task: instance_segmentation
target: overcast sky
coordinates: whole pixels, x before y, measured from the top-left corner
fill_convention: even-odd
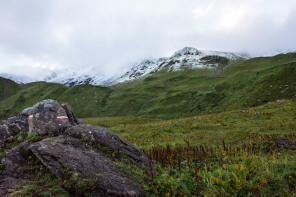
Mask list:
[[[224,51],[228,52],[245,53],[251,56],[264,56],[281,53],[296,51],[296,0],[246,0],[242,1],[234,0],[28,0],[24,1],[16,0],[0,0],[0,73],[10,73],[28,75],[32,77],[41,76],[47,71],[69,68],[75,70],[79,68],[93,68],[108,74],[113,73],[144,58],[170,56],[176,51],[186,46],[190,46],[202,50]]]

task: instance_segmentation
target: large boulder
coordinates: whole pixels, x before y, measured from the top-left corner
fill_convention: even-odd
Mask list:
[[[138,196],[143,196],[138,188],[129,184],[133,181],[121,172],[114,162],[96,151],[86,143],[71,137],[65,136],[58,136],[60,137],[47,138],[42,141],[30,145],[30,149],[49,170],[65,182],[65,180],[69,175],[64,173],[69,172],[79,177],[79,175],[92,175],[90,176],[96,180],[94,184],[96,196],[132,196],[136,197]]]
[[[45,135],[54,136],[61,134],[67,127],[71,126],[66,110],[63,108],[61,104],[54,100],[48,99],[43,101],[42,101],[34,105],[32,110],[32,114],[29,118],[29,123],[30,127],[29,128],[30,132],[37,133],[41,135]]]

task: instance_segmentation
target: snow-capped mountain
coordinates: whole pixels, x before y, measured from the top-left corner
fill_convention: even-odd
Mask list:
[[[135,79],[140,78],[149,74],[150,74],[159,68],[160,65],[168,59],[169,58],[160,58],[158,59],[146,59],[136,64],[128,71],[124,74],[120,76],[111,83],[113,84],[120,83]]]
[[[155,72],[159,71],[164,70],[171,72],[178,71],[190,68],[190,69],[203,68],[215,68],[224,66],[230,62],[236,61],[240,59],[245,59],[247,58],[233,53],[220,52],[212,51],[201,51],[191,47],[186,47],[176,52],[170,57],[166,58],[152,59],[147,59],[134,66],[128,71],[123,75],[113,81],[113,84],[118,83],[124,82],[140,78]]]
[[[186,69],[207,68],[212,69],[222,70],[224,66],[230,62],[234,61],[247,58],[233,53],[209,51],[201,51],[191,47],[186,47],[176,52],[170,57],[165,57],[157,59],[146,59],[134,65],[127,70],[121,73],[116,74],[111,76],[107,76],[101,73],[94,70],[95,69],[89,70],[60,70],[52,73],[44,78],[44,81],[50,82],[54,82],[64,84],[71,87],[76,85],[83,84],[87,84],[109,86],[114,84],[121,83],[144,77],[154,72],[163,71],[171,72],[178,71]],[[37,81],[28,77],[4,74],[0,74],[0,76],[11,79],[18,83],[27,83]]]
[[[54,72],[52,73],[48,76],[44,78],[44,81],[51,82],[60,83],[70,87],[81,84],[103,85],[109,85],[104,82],[109,80],[109,78],[108,77],[101,73],[92,71],[85,71],[77,70],[73,72],[74,71],[65,70],[67,71],[59,72]]]

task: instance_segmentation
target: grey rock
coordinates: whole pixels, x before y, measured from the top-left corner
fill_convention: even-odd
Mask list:
[[[29,127],[28,124],[28,119],[26,116],[22,115],[18,115],[5,120],[4,119],[0,125],[0,147],[5,144],[5,141],[10,138],[14,136],[20,132],[28,132]]]
[[[296,141],[291,140],[284,138],[275,138],[273,139],[272,140],[273,144],[277,150],[289,149],[296,150]]]
[[[24,115],[27,116],[31,115],[33,111],[33,107],[31,107],[24,109],[20,114],[20,115]]]
[[[67,127],[71,126],[71,125],[68,118],[66,110],[56,101],[49,99],[40,102],[33,106],[32,118],[29,117],[30,132],[37,133],[41,135],[45,135],[54,136],[61,134]]]
[[[24,140],[24,136],[22,135],[20,135],[17,139],[17,141],[22,142]]]
[[[19,116],[14,116],[6,120],[4,120],[2,121],[2,125],[6,126],[8,129],[10,131],[15,132],[13,133],[20,132],[27,132],[28,130],[28,119],[27,117],[22,115],[17,115]]]
[[[264,143],[263,144],[264,149],[268,152],[275,152],[285,150],[287,149],[296,150],[296,141],[291,140],[284,138],[274,138]]]
[[[26,180],[24,179],[25,172],[21,169],[28,164],[28,161],[24,155],[24,150],[28,148],[28,142],[25,142],[11,149],[6,152],[6,159],[2,158],[1,162],[5,165],[4,171],[0,174],[0,196],[10,196],[10,193],[14,191],[15,189],[20,188],[22,187],[21,183]]]
[[[60,105],[65,109],[65,110],[68,117],[69,121],[71,125],[77,125],[78,123],[78,121],[75,115],[71,106],[67,103],[64,103]]]
[[[17,189],[22,187],[21,183],[25,181],[24,179],[20,178],[9,177],[1,176],[0,174],[0,196],[3,197],[9,197],[13,196],[10,194]]]
[[[95,188],[96,196],[131,196],[130,193],[137,197],[142,195],[140,191],[137,187],[131,185],[132,180],[119,171],[118,168],[111,160],[96,152],[86,143],[68,136],[60,136],[58,137],[48,138],[36,143],[30,145],[31,150],[51,172],[63,180],[67,176],[64,174],[65,168],[71,170],[75,174],[92,175],[96,179]]]
[[[82,139],[89,141],[103,147],[107,147],[108,148],[126,153],[130,160],[135,164],[139,166],[144,166],[148,167],[149,165],[147,156],[140,150],[119,136],[115,134],[104,128],[90,125],[86,124],[80,124],[82,125],[78,125],[71,127],[69,127],[64,133],[75,138]]]
[[[19,178],[23,176],[24,174],[24,173],[21,168],[21,167],[25,166],[28,162],[24,154],[24,150],[28,148],[29,144],[28,142],[24,142],[19,145],[15,147],[14,147],[6,152],[6,158],[4,162],[5,167],[3,173],[6,176],[10,177]]]

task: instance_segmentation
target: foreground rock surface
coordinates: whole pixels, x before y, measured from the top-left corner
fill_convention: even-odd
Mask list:
[[[91,175],[98,180],[95,184],[95,191],[98,196],[130,196],[129,194],[133,194],[132,196],[141,196],[141,193],[139,189],[131,185],[132,180],[126,177],[111,160],[105,157],[98,152],[95,152],[93,148],[88,147],[87,143],[81,143],[74,138],[68,137],[59,137],[55,138],[48,138],[43,141],[29,145],[32,151],[50,171],[61,179],[65,178],[65,172],[68,168],[73,174],[80,175],[80,174],[87,175]]]
[[[69,178],[74,176],[83,181],[87,175],[93,182],[92,188],[95,196],[143,196],[140,190],[140,184],[132,179],[129,174],[122,172],[117,163],[124,163],[124,165],[134,165],[138,167],[148,167],[148,158],[144,153],[122,138],[104,128],[89,125],[76,118],[72,108],[67,104],[61,104],[53,100],[44,100],[30,108],[25,109],[20,115],[9,119],[0,125],[0,137],[3,147],[6,147],[4,139],[13,137],[20,132],[28,132],[29,136],[33,134],[41,137],[29,141],[19,137],[19,144],[13,148],[6,151],[6,156],[1,159],[1,163],[6,166],[0,174],[0,196],[8,196],[15,189],[21,187],[21,183],[26,179],[26,171],[22,170],[33,164],[28,159],[28,154],[31,154],[30,158],[34,157],[42,165],[63,182],[67,182]],[[117,155],[109,159],[110,155]],[[68,189],[65,185],[65,189]]]
[[[131,144],[119,136],[111,132],[104,128],[85,124],[82,125],[77,125],[73,127],[68,128],[64,133],[70,136],[74,137],[78,139],[83,139],[91,142],[102,147],[106,147],[111,149],[114,150],[121,151],[127,154],[127,155],[133,163],[139,166],[145,165],[144,166],[148,167],[148,159],[146,155],[141,151]]]

